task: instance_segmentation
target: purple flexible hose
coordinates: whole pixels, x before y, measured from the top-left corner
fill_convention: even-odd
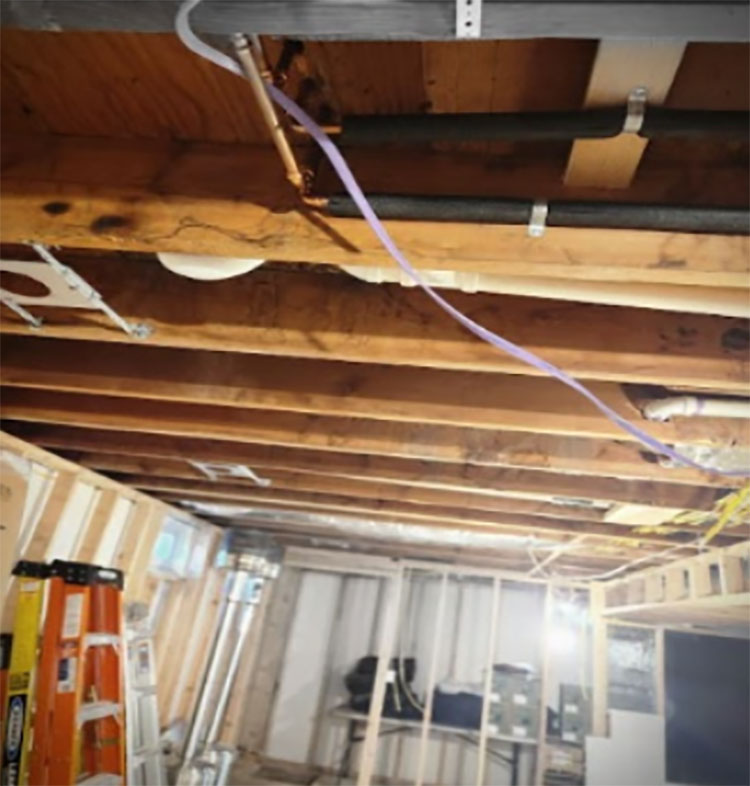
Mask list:
[[[736,477],[750,477],[750,470],[721,472],[693,460],[652,436],[611,408],[580,382],[556,366],[477,323],[450,304],[427,283],[401,252],[372,208],[347,163],[334,143],[313,119],[295,102],[273,85],[265,84],[269,95],[282,109],[304,127],[325,154],[366,221],[383,246],[402,270],[440,307],[477,337],[521,361],[548,374],[582,395],[612,422],[656,453],[666,456],[676,462],[708,473]],[[202,0],[185,0],[176,17],[176,32],[180,39],[191,51],[244,78],[240,65],[232,58],[206,44],[195,36],[188,22],[188,14]]]

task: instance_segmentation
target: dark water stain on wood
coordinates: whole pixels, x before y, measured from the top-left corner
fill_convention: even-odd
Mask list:
[[[103,215],[91,222],[90,229],[94,234],[100,234],[119,229],[132,228],[132,220],[124,216],[116,215]]]

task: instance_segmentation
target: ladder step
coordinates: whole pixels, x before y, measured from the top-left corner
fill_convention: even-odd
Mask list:
[[[101,701],[103,702],[91,702],[83,703],[80,707],[78,715],[78,722],[79,726],[87,722],[107,717],[115,716],[121,713],[121,705],[114,702]]]

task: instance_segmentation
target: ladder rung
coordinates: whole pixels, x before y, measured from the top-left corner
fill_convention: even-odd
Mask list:
[[[113,702],[101,701],[103,702],[91,702],[83,703],[80,707],[78,715],[78,723],[81,725],[87,722],[120,714],[121,710],[120,704]]]
[[[108,645],[117,646],[121,643],[121,637],[117,634],[92,632],[87,634],[84,639],[85,646],[89,647],[96,646],[104,646]]]

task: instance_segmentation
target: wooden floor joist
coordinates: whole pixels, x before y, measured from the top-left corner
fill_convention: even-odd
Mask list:
[[[295,492],[352,497],[356,500],[377,500],[378,504],[403,503],[492,512],[503,514],[526,514],[564,520],[603,522],[609,503],[604,501],[594,505],[582,498],[549,496],[557,479],[550,474],[550,487],[541,486],[534,491],[523,485],[523,477],[515,481],[513,477],[501,478],[494,489],[436,484],[428,475],[401,480],[349,474],[337,475],[305,471],[264,467],[256,469],[272,490],[292,497]],[[143,477],[194,480],[198,486],[204,486],[208,478],[204,472],[185,461],[136,459],[104,454],[79,454],[74,457],[81,464],[101,472],[134,475]],[[236,478],[219,477],[220,481],[255,492],[258,487],[253,481]],[[746,536],[749,530],[745,525],[726,532],[728,541]],[[670,527],[671,531],[680,530],[696,536],[700,530],[693,526],[684,525],[680,527]]]
[[[71,422],[65,414],[57,421],[55,413],[81,413],[81,423],[157,433],[182,433],[189,437],[193,431],[180,432],[179,423],[187,418],[195,419],[196,427],[205,436],[241,439],[245,431],[295,429],[302,433],[315,428],[317,417],[331,419],[330,444],[352,432],[342,430],[341,419],[377,421],[384,435],[399,423],[398,435],[408,436],[410,429],[428,425],[508,432],[521,432],[635,441],[635,437],[610,421],[579,394],[551,379],[465,375],[425,370],[406,370],[394,376],[387,367],[340,366],[269,361],[249,361],[227,386],[222,386],[221,364],[232,365],[234,359],[218,354],[197,377],[200,382],[170,382],[179,373],[165,368],[142,371],[142,380],[119,376],[113,380],[99,380],[95,373],[80,372],[78,384],[72,371],[52,384],[74,392],[29,389],[23,386],[2,388],[5,417],[52,422]],[[664,423],[645,421],[619,385],[597,382],[588,387],[622,418],[639,423],[654,437],[668,443],[700,443],[721,446],[750,446],[750,423],[740,419],[718,418],[676,418]],[[138,398],[141,428],[135,428],[130,398]],[[193,380],[190,358],[184,357],[184,372]]]
[[[31,238],[51,245],[133,251],[163,251],[329,264],[392,265],[392,260],[362,219],[334,219],[301,205],[286,180],[273,149],[246,150],[240,159],[228,145],[195,158],[184,145],[178,154],[164,143],[86,141],[81,144],[61,143],[25,144],[8,151],[0,205],[3,216],[0,241],[21,244]],[[541,239],[529,237],[524,226],[388,220],[387,226],[397,244],[417,268],[518,274],[609,281],[652,282],[738,287],[745,286],[750,265],[748,237],[668,232],[550,227]]]
[[[246,276],[207,284],[171,274],[152,258],[125,260],[114,255],[79,256],[62,253],[61,257],[102,294],[111,306],[127,320],[149,324],[154,329],[146,344],[151,346],[417,366],[446,369],[537,374],[536,370],[478,340],[440,310],[423,293],[395,285],[370,285],[348,276],[261,268]],[[570,303],[529,298],[450,292],[449,301],[482,324],[581,378],[700,388],[739,393],[745,392],[750,368],[747,352],[750,340],[745,320]],[[132,342],[103,313],[66,309],[34,309],[46,318],[44,328],[37,335],[76,340],[76,352],[91,352],[80,341]],[[19,338],[3,344],[4,363],[11,365],[20,352],[24,362],[32,363],[34,356],[63,357],[65,344],[47,352],[44,341],[30,343],[36,352],[25,351]],[[29,336],[28,326],[3,307],[2,332]],[[100,362],[107,362],[108,351],[100,353]]]
[[[397,474],[398,463],[388,472],[386,461],[382,475],[375,466],[367,473],[344,467],[337,473],[330,470],[288,467],[268,467],[261,464],[243,465],[254,467],[275,488],[304,492],[343,494],[350,496],[489,510],[595,521],[605,520],[605,512],[613,503],[606,499],[594,501],[589,497],[604,492],[625,496],[639,491],[598,483],[593,477],[587,481],[594,486],[588,499],[583,497],[583,486],[575,477],[566,478],[550,473],[543,475],[526,472],[502,471],[495,474],[494,481],[480,485],[484,468],[464,468],[465,479],[457,475],[452,483],[440,470],[447,467],[441,464],[434,473],[428,464],[421,475],[417,472]],[[73,453],[77,462],[98,471],[190,479],[205,481],[208,475],[187,461],[122,457],[118,455]],[[744,527],[728,533],[738,537],[748,534],[748,528]],[[238,483],[254,488],[256,484],[236,479]],[[638,518],[630,523],[625,515],[624,523],[640,524]],[[697,531],[691,526],[684,525],[684,531]],[[485,472],[487,482],[492,479],[491,472]],[[580,496],[571,494],[578,489]]]
[[[433,484],[428,480],[396,482],[392,480],[305,472],[295,469],[263,468],[257,470],[273,489],[345,495],[360,498],[398,501],[509,513],[517,513],[592,521],[603,521],[605,507],[590,507],[585,504],[576,505],[548,502],[542,499],[512,497],[504,486],[494,490],[463,489]],[[180,478],[206,482],[207,475],[185,461],[136,459],[106,454],[76,455],[76,460],[84,466],[106,473],[116,472],[143,476]],[[244,485],[255,488],[251,481]]]
[[[127,399],[101,399],[20,389],[9,389],[3,392],[3,410],[7,417],[26,421],[187,437],[219,438],[242,443],[309,447],[318,449],[432,460],[474,464],[492,464],[507,449],[508,437],[500,432],[445,428],[420,424],[389,423],[339,417],[323,417],[285,413],[233,411],[230,419],[225,409],[190,405],[143,401],[135,409]],[[722,492],[719,488],[605,479],[598,480],[594,489],[590,478],[561,475],[554,484],[550,474],[521,470],[509,470],[503,475],[508,478],[533,477],[532,486],[549,488],[549,494],[591,498],[600,493],[609,499],[607,489],[632,490],[627,501],[684,508],[710,509]]]
[[[240,443],[217,439],[201,439],[119,431],[6,421],[4,428],[24,438],[53,450],[75,451],[85,460],[87,453],[103,453],[140,458],[197,460],[206,462],[239,463],[269,467],[294,468],[327,474],[368,476],[372,474],[383,477],[383,468],[389,466],[398,477],[399,468],[429,477],[438,471],[434,463],[418,458],[406,459],[295,447]],[[523,468],[598,477],[618,477],[624,480],[647,480],[653,483],[683,484],[722,488],[741,485],[741,480],[705,473],[682,467],[663,467],[644,456],[639,446],[631,443],[515,433],[503,435],[503,449],[498,449],[493,466]],[[461,464],[454,465],[452,474],[447,460],[441,464],[446,480],[451,477],[457,485],[468,472],[485,472],[488,487],[496,487],[499,482],[488,467],[465,467]],[[420,449],[415,446],[411,456],[420,456]]]

